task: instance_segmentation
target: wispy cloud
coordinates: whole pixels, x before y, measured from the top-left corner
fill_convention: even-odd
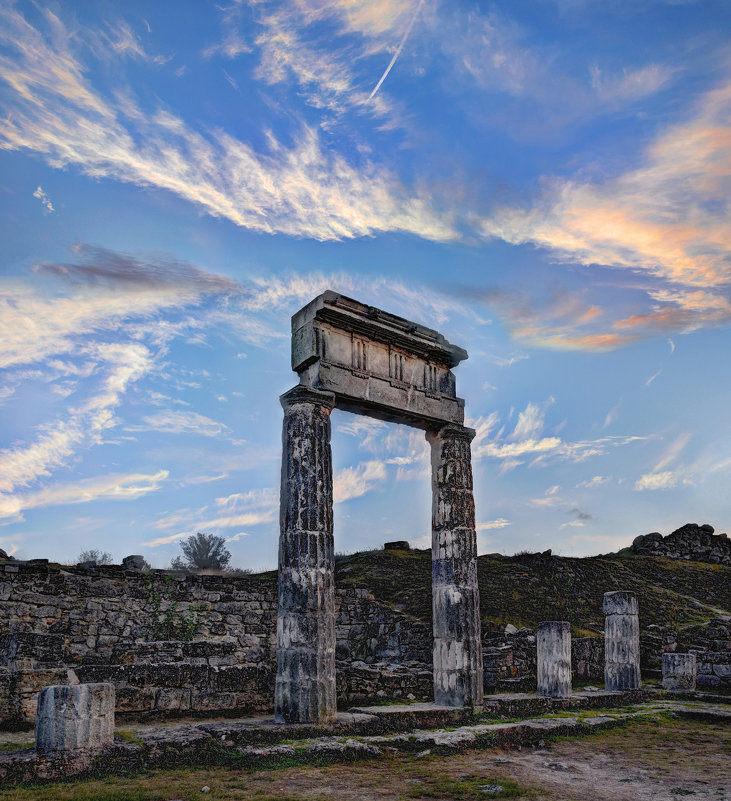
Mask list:
[[[515,244],[532,243],[577,262],[635,269],[680,284],[709,291],[730,281],[731,227],[728,223],[725,183],[731,157],[729,133],[729,109],[731,101],[731,83],[709,92],[702,99],[693,118],[673,126],[657,137],[648,149],[642,166],[615,178],[596,183],[553,181],[539,202],[529,211],[504,208],[482,223],[484,233]]]
[[[120,402],[123,394],[131,384],[137,381],[152,368],[152,360],[150,351],[141,344],[110,344],[96,346],[97,355],[107,363],[108,370],[100,385],[98,392],[77,408],[72,409],[68,417],[47,426],[32,445],[0,450],[0,492],[10,492],[16,487],[27,486],[38,477],[48,475],[50,470],[61,465],[83,443],[93,443],[99,441],[104,431],[114,426],[113,410]]]
[[[660,472],[677,460],[689,442],[692,436],[691,432],[685,432],[677,437],[674,441],[670,443],[661,456],[659,460],[653,467],[653,472]]]
[[[598,475],[591,478],[581,482],[577,483],[577,488],[587,488],[592,489],[606,484],[612,479],[609,477],[602,476]]]
[[[609,448],[620,447],[646,438],[638,436],[607,436],[592,440],[566,441],[557,436],[540,436],[544,420],[536,411],[538,407],[530,402],[519,418],[516,430],[523,434],[523,438],[505,437],[503,430],[492,436],[492,432],[499,423],[499,415],[495,412],[485,418],[467,421],[477,432],[472,444],[473,459],[478,460],[488,458],[502,461],[504,469],[513,469],[525,463],[526,459],[530,459],[529,467],[544,466],[555,460],[566,460],[576,463],[604,454]]]
[[[387,470],[385,464],[379,460],[371,460],[355,467],[344,468],[336,473],[333,484],[333,491],[334,503],[341,503],[354,498],[362,496],[387,479]]]
[[[687,484],[691,482],[691,474],[694,470],[684,470],[677,466],[672,470],[665,469],[677,462],[692,437],[691,433],[687,432],[678,436],[667,446],[650,472],[641,476],[635,483],[635,490],[655,490],[672,488],[681,483]]]
[[[90,478],[71,484],[58,484],[35,492],[12,495],[0,495],[0,520],[10,518],[10,522],[20,521],[22,512],[35,508],[84,503],[99,500],[133,500],[158,490],[170,474],[166,469],[153,474],[115,474]]]
[[[668,83],[678,70],[668,65],[652,64],[633,70],[624,69],[620,74],[610,75],[600,69],[599,65],[593,64],[590,69],[591,75],[591,84],[598,98],[603,101],[613,103],[619,101],[636,100],[656,92]]]
[[[190,411],[182,411],[168,410],[156,414],[145,416],[140,424],[126,426],[125,430],[130,432],[143,431],[154,431],[175,434],[189,434],[211,437],[217,437],[230,432],[228,426],[198,413]]]
[[[511,525],[511,521],[504,518],[499,518],[494,520],[479,522],[476,525],[476,532],[501,528]]]
[[[153,364],[151,352],[141,344],[101,344],[93,347],[97,358],[106,365],[106,370],[95,393],[77,407],[71,408],[68,415],[42,427],[35,441],[30,444],[20,444],[0,451],[0,502],[5,510],[22,507],[22,499],[17,496],[17,489],[30,486],[38,479],[50,475],[53,470],[66,464],[79,448],[99,444],[107,431],[117,425],[113,412],[129,387],[149,372]]]
[[[458,287],[452,290],[457,296],[484,303],[506,324],[514,338],[526,344],[560,350],[577,350],[606,351],[625,345],[636,338],[635,334],[611,330],[606,308],[590,301],[586,290],[571,291],[560,289],[548,294],[542,292],[533,297],[526,291],[505,290],[496,288]],[[502,365],[506,363],[502,359],[496,363]],[[509,359],[506,366],[514,362]]]
[[[663,371],[661,367],[651,376],[645,381],[645,387],[647,387],[652,383],[661,375]]]
[[[2,41],[15,51],[15,58],[0,58],[0,78],[9,85],[8,107],[11,113],[0,121],[0,148],[38,152],[54,167],[76,166],[86,174],[169,190],[211,214],[247,228],[268,233],[278,232],[320,240],[345,239],[385,231],[407,231],[429,239],[447,241],[457,236],[448,214],[434,210],[428,194],[410,194],[391,174],[367,161],[356,168],[340,154],[323,148],[316,130],[305,126],[290,148],[269,134],[266,151],[260,151],[222,131],[205,136],[166,110],[143,114],[130,95],[108,99],[95,90],[85,76],[85,67],[71,49],[72,41],[59,18],[46,9],[44,22],[57,33],[50,42],[16,11],[2,9]]]
[[[174,533],[164,535],[142,543],[143,546],[153,548],[172,543],[199,531],[207,532],[224,530],[228,528],[241,528],[273,523],[276,519],[279,502],[279,492],[272,488],[265,488],[216,498],[212,508],[208,505],[195,509],[180,509],[161,518],[153,524],[155,528],[162,530],[179,529]],[[231,537],[228,541],[234,541],[247,533],[242,532]]]
[[[33,193],[33,197],[38,198],[46,211],[49,213],[56,211],[50,199],[47,194],[40,185],[39,185]]]
[[[643,475],[635,483],[635,490],[641,491],[644,490],[658,490],[675,488],[678,485],[680,478],[677,472],[671,471],[658,472],[660,473],[655,472]]]

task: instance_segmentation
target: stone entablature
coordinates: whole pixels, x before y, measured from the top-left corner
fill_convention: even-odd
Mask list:
[[[456,396],[455,378],[450,369],[468,357],[466,351],[450,343],[436,331],[327,290],[292,317],[292,369],[299,374],[301,385],[335,394],[338,408],[362,413],[366,407],[370,416],[423,428],[433,427],[440,422],[462,424],[464,420],[464,401]]]

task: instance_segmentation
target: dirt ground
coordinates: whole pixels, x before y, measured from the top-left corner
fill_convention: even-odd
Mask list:
[[[472,750],[449,756],[427,753],[420,755],[393,754],[382,758],[351,763],[245,771],[220,768],[156,771],[130,777],[114,776],[82,782],[0,791],[0,801],[62,801],[66,799],[104,801],[205,801],[240,799],[271,801],[400,801],[436,799],[470,801],[493,798],[523,798],[545,801],[674,801],[686,795],[694,801],[731,801],[731,728],[728,724],[669,719],[639,722],[579,739],[555,740],[538,747]]]
[[[455,756],[397,757],[385,763],[363,763],[354,766],[282,771],[279,776],[251,776],[248,788],[254,799],[256,791],[300,799],[337,799],[341,801],[396,801],[401,799],[519,797],[556,801],[647,801],[674,800],[687,795],[695,800],[731,801],[731,726],[718,724],[672,721],[666,724],[643,723],[581,739],[550,742],[545,747],[470,751]]]

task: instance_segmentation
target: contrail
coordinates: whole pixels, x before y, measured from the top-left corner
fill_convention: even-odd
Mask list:
[[[420,9],[423,4],[424,0],[420,0],[411,19],[404,33],[400,43],[395,53],[383,74],[375,87],[369,96],[367,102],[370,101],[377,92],[386,78],[402,50]]]

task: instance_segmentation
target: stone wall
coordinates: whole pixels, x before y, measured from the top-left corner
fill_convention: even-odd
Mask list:
[[[112,682],[116,687],[118,713],[228,710],[244,714],[270,711],[274,690],[277,598],[275,574],[234,577],[165,574],[162,570],[143,574],[116,566],[59,568],[36,562],[0,562],[0,719],[7,723],[33,721],[37,691],[46,685],[66,682],[66,670],[73,667],[82,682]],[[427,697],[431,689],[431,628],[375,601],[367,589],[349,587],[336,590],[336,622],[339,701],[344,704],[382,697]],[[171,596],[162,605],[163,612],[175,603],[182,614],[194,603],[201,621],[192,642],[151,641],[154,620],[148,584],[152,580],[157,593]]]
[[[632,550],[638,554],[662,556],[670,558],[707,562],[717,564],[731,565],[731,542],[725,533],[715,535],[713,527],[708,524],[687,523],[664,538],[658,531],[636,537],[631,546]]]
[[[275,679],[276,575],[270,574],[235,577],[172,575],[159,570],[147,575],[117,567],[61,568],[37,562],[0,562],[0,723],[6,726],[33,722],[37,692],[44,686],[66,682],[67,668],[73,668],[82,682],[112,682],[116,687],[117,713],[172,713],[220,711],[242,714],[271,713]],[[431,624],[409,617],[376,600],[366,588],[344,587],[336,589],[337,702],[342,706],[399,698],[432,698]],[[679,630],[651,625],[642,633],[642,672],[659,671],[662,652],[697,650],[699,686],[728,687],[731,657],[731,626],[721,619]],[[534,631],[484,622],[482,629],[485,691],[535,689],[536,651]],[[184,613],[190,604],[198,605],[201,624],[192,641],[151,640],[153,617],[147,584],[151,578],[159,594],[169,580],[170,601]],[[573,678],[598,683],[603,682],[604,646],[602,637],[583,637],[572,640]]]

